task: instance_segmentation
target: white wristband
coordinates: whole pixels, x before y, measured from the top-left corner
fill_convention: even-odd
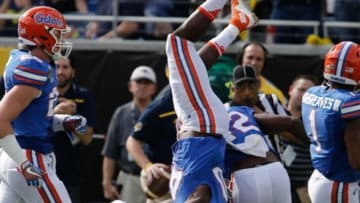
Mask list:
[[[0,145],[3,149],[3,151],[7,153],[16,163],[18,165],[22,164],[23,162],[27,160],[24,150],[20,148],[20,146],[17,141],[14,135],[12,134],[8,135],[6,135],[6,136],[0,139]]]
[[[60,131],[64,131],[64,129],[63,122],[65,118],[69,116],[68,114],[55,114],[53,117],[53,119],[52,128],[54,132]]]

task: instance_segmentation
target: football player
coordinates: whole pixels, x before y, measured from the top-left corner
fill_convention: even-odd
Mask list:
[[[76,135],[82,134],[86,128],[86,119],[80,116],[73,116],[64,114],[53,115],[53,108],[58,102],[56,71],[54,60],[60,56],[68,56],[72,48],[72,44],[63,40],[63,36],[69,29],[62,15],[54,8],[43,6],[28,9],[19,19],[18,27],[19,49],[12,50],[5,68],[4,77],[6,93],[0,103],[0,145],[3,151],[0,156],[0,203],[17,202],[35,203],[44,202],[72,202],[64,186],[55,173],[55,157],[53,151],[52,137],[55,131],[67,131],[70,138],[74,139]]]
[[[169,83],[173,94],[174,108],[181,126],[177,136],[178,140],[173,146],[173,167],[171,172],[170,187],[172,197],[175,203],[194,202],[202,202],[223,203],[227,202],[227,192],[222,176],[222,170],[225,147],[225,142],[223,135],[228,134],[229,117],[223,104],[211,89],[207,74],[207,67],[211,67],[224,52],[227,47],[237,38],[240,32],[254,26],[257,22],[256,16],[249,11],[241,0],[231,0],[232,16],[230,22],[226,28],[197,52],[194,43],[201,37],[224,6],[227,0],[207,0],[177,29],[167,37],[166,52],[169,69]]]
[[[333,202],[342,203],[350,202],[353,203],[359,203],[360,199],[360,155],[360,96],[356,91],[360,81],[360,46],[354,42],[344,41],[333,46],[325,56],[324,68],[323,72],[326,83],[320,86],[315,86],[307,90],[302,99],[302,116],[307,135],[311,139],[310,150],[314,170],[308,182],[308,190],[310,198],[313,203]]]

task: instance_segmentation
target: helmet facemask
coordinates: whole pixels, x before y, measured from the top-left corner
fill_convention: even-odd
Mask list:
[[[61,57],[67,57],[70,55],[72,48],[72,43],[70,42],[65,42],[63,39],[63,35],[70,32],[71,30],[72,29],[68,26],[66,26],[66,29],[50,28],[46,26],[45,27],[56,42],[55,43],[51,49],[51,52],[53,53],[48,53],[53,59],[54,60],[55,60]]]

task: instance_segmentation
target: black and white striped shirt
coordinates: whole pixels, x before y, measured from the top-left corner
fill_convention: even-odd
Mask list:
[[[277,135],[269,137],[272,143],[279,154],[284,166],[287,170],[289,175],[292,186],[296,188],[299,187],[306,186],[308,180],[310,176],[313,171],[313,168],[310,155],[309,148],[289,142],[285,139]],[[264,111],[269,113],[283,115],[292,115],[281,103],[278,99],[276,95],[272,94],[264,94],[260,93],[258,102],[257,106]]]

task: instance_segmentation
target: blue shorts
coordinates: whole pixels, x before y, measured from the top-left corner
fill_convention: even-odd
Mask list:
[[[192,192],[200,185],[209,185],[212,194],[211,199],[211,203],[226,203],[227,197],[226,187],[222,175],[225,147],[225,141],[223,138],[207,137],[195,137],[182,140],[180,140],[172,146],[173,154],[173,166],[171,176],[170,185],[172,196],[174,200],[174,203],[184,203]]]

